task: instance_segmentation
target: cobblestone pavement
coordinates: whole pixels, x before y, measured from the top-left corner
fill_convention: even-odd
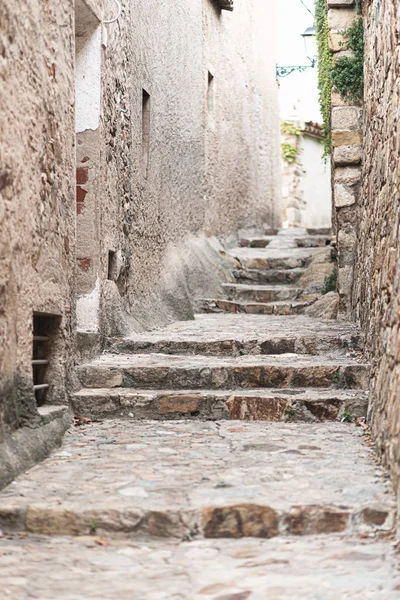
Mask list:
[[[112,420],[86,425],[71,431],[62,449],[0,492],[0,527],[6,531],[23,530],[43,534],[89,534],[92,528],[101,534],[138,536],[142,535],[185,538],[296,535],[349,531],[364,535],[388,531],[393,525],[393,502],[383,471],[375,465],[373,451],[362,444],[362,429],[349,424],[336,423],[309,425],[274,423],[249,423],[234,421],[210,422],[141,422]]]
[[[198,540],[190,542],[138,542],[115,540],[106,540],[95,536],[75,538],[29,536],[23,539],[0,539],[0,563],[1,577],[0,600],[186,600],[397,600],[400,596],[400,577],[396,574],[397,562],[390,543],[329,536],[320,537],[229,540]]]
[[[396,507],[385,471],[378,465],[363,422],[368,410],[369,367],[361,355],[362,340],[355,325],[333,320],[326,321],[308,316],[275,316],[223,313],[197,316],[195,321],[173,324],[162,331],[109,340],[107,353],[76,370],[82,386],[70,400],[78,418],[60,450],[0,492],[0,600],[126,600],[393,600],[400,597],[400,577],[393,539]],[[231,282],[221,287],[228,300],[224,310],[232,310],[231,298],[238,298],[245,308],[264,301],[263,311],[280,311],[286,300],[295,301],[303,289],[319,295],[325,276],[333,273],[328,250],[319,250],[325,238],[292,231],[253,243],[269,246],[265,249],[242,248],[231,251],[239,258]]]

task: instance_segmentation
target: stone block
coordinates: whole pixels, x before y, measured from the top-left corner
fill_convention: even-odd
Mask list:
[[[329,8],[328,13],[328,24],[330,29],[339,30],[345,29],[351,26],[357,17],[357,11],[353,8]]]
[[[338,32],[331,31],[329,35],[329,49],[333,52],[339,52],[347,48],[347,41],[345,37],[342,33]]]
[[[345,266],[343,267],[339,267],[338,272],[338,290],[340,295],[349,297],[351,293],[352,289],[354,274],[354,270],[353,266]]]
[[[362,159],[362,146],[343,145],[339,145],[341,146],[334,148],[333,157],[333,161],[335,165],[355,165],[360,163]]]
[[[338,257],[339,267],[352,266],[354,263],[355,251],[357,239],[356,233],[353,228],[350,228],[346,230],[340,230],[338,233]]]
[[[339,297],[337,293],[332,291],[328,293],[311,306],[306,310],[305,314],[314,318],[331,319],[337,319],[339,304]]]
[[[332,107],[347,106],[348,106],[348,103],[344,100],[342,98],[338,92],[334,92],[334,90],[331,95],[331,99]]]
[[[334,172],[334,181],[336,182],[352,184],[358,183],[361,179],[361,168],[357,166],[353,167],[337,167]]]
[[[336,183],[334,186],[334,203],[337,208],[348,206],[355,204],[357,200],[357,194],[355,189],[350,186],[340,183]]]
[[[328,0],[328,8],[345,8],[354,7],[355,3],[355,0]]]
[[[246,536],[265,538],[269,538],[278,535],[278,515],[273,509],[267,506],[259,506],[251,504],[244,504],[217,508],[212,507],[203,510],[202,517],[202,526],[205,538],[238,538]]]
[[[166,396],[160,398],[160,413],[193,413],[199,410],[200,399],[200,395],[176,395],[174,396]]]
[[[360,128],[361,122],[362,109],[358,107],[350,106],[346,106],[342,107],[336,107],[332,109],[332,130],[356,130]]]
[[[341,146],[361,146],[362,141],[361,132],[356,130],[353,131],[347,130],[332,131],[332,144],[334,148]]]

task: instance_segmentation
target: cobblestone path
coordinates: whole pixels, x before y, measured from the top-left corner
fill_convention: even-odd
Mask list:
[[[221,286],[221,298],[198,300],[203,311],[194,322],[176,323],[161,331],[110,341],[109,352],[77,370],[82,389],[73,395],[72,405],[79,422],[67,434],[63,448],[0,492],[0,599],[80,600],[84,599],[159,600],[340,600],[400,598],[400,581],[394,544],[395,503],[385,472],[377,463],[363,422],[367,409],[368,366],[362,359],[360,334],[351,323],[313,318],[306,312],[318,297],[318,287],[312,281],[313,264],[320,268],[325,236],[296,232],[242,241],[242,247],[230,252],[235,259],[234,282]]]

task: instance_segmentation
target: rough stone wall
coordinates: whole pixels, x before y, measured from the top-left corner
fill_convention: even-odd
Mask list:
[[[13,430],[38,417],[34,399],[32,375],[32,332],[34,311],[59,315],[60,322],[54,342],[55,348],[52,370],[52,395],[55,401],[65,402],[68,374],[73,363],[73,347],[74,311],[73,292],[75,275],[74,136],[73,28],[73,1],[41,0],[2,0],[0,7],[0,336],[0,441]]]
[[[279,226],[279,124],[272,44],[274,25],[263,0],[235,3],[235,11],[221,11],[213,0],[123,0],[121,17],[107,25],[101,23],[117,15],[114,0],[20,0],[2,0],[0,8],[0,172],[0,442],[9,432],[37,417],[32,378],[33,312],[59,315],[48,374],[51,387],[47,400],[52,403],[64,403],[73,384],[73,367],[79,360],[101,349],[107,336],[160,325],[177,318],[192,318],[192,295],[216,286],[224,266],[218,241],[205,236],[230,236],[240,227],[264,224]],[[149,96],[148,148],[143,146],[143,101]],[[213,72],[215,87],[213,110],[215,128],[210,127],[209,71]],[[147,173],[144,168],[144,153],[148,159]]]
[[[400,192],[399,180],[400,141],[400,79],[398,67],[400,56],[400,15],[398,4],[387,0],[364,1],[365,43],[365,109],[363,123],[363,167],[362,186],[357,218],[359,225],[359,240],[353,296],[353,309],[366,334],[366,346],[372,362],[371,399],[369,415],[378,448],[390,470],[399,496],[400,466],[400,323],[399,319],[400,277]]]
[[[361,176],[361,135],[362,107],[355,105],[350,105],[342,100],[339,94],[333,92],[332,97],[332,112],[331,116],[332,134],[332,165],[333,211],[334,228],[337,238],[338,262],[338,290],[340,297],[340,310],[343,315],[350,316],[351,310],[351,293],[353,281],[357,238],[357,209]],[[358,17],[354,0],[327,0],[328,6],[328,21],[330,32],[329,45],[335,59],[349,52],[343,33]]]

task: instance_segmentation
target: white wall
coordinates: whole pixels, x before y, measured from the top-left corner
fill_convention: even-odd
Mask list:
[[[311,227],[315,228],[324,227],[331,227],[331,189],[330,166],[329,157],[325,164],[322,158],[323,148],[322,142],[315,138],[305,135],[300,141],[301,155],[301,160],[304,173],[301,183],[305,204],[302,214],[302,224],[306,227]]]

